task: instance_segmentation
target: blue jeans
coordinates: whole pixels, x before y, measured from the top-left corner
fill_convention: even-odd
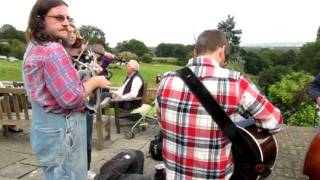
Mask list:
[[[42,167],[44,174],[44,179],[49,180],[87,180],[87,168],[86,137],[86,113],[82,112],[76,112],[70,113],[67,117],[62,114],[45,113],[43,108],[34,102],[31,102],[32,108],[32,119],[30,140],[33,152],[38,160],[41,167]]]
[[[87,113],[87,157],[88,169],[87,167],[88,171],[90,168],[91,160],[92,144],[92,140],[93,124],[93,114],[89,113]]]

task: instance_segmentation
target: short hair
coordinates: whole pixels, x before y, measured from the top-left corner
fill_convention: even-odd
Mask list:
[[[49,35],[44,24],[44,19],[47,14],[52,8],[62,5],[69,6],[62,0],[37,0],[30,13],[29,17],[28,26],[26,32],[26,38],[28,43],[32,40],[37,41],[35,42],[40,43],[52,41],[56,41],[55,37],[53,37]]]
[[[207,53],[216,51],[218,48],[224,46],[228,47],[228,42],[223,31],[217,30],[207,30],[203,32],[198,36],[195,46],[195,51],[197,55],[199,55]]]
[[[132,68],[136,71],[139,71],[139,63],[135,60],[129,60],[127,64],[127,66],[131,67]]]

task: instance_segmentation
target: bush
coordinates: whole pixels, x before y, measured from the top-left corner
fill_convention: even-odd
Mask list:
[[[148,53],[145,53],[144,55],[139,58],[139,62],[140,61],[144,63],[151,63],[152,61],[152,54]]]

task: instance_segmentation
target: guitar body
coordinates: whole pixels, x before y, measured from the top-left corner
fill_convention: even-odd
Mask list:
[[[251,125],[244,128],[240,127],[238,127],[241,133],[246,139],[253,148],[255,152],[259,155],[264,165],[265,165],[271,169],[274,165],[278,152],[278,146],[275,137],[267,133],[262,133],[257,132],[257,129],[255,125]],[[244,179],[251,180],[258,179],[260,178],[258,174],[251,168],[245,158],[240,155],[239,155],[238,151],[233,148],[235,147],[232,147],[232,151],[234,159],[235,167],[232,179],[236,179],[239,180]]]
[[[305,158],[303,174],[309,176],[310,180],[319,180],[320,178],[320,172],[319,174],[320,166],[320,133],[318,133],[314,138],[311,143],[309,147],[308,151]]]

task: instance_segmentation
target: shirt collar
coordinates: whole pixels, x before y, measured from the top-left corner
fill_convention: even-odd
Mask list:
[[[186,66],[209,66],[220,67],[220,66],[215,59],[213,59],[203,56],[197,56],[199,57],[192,58],[189,60]]]

